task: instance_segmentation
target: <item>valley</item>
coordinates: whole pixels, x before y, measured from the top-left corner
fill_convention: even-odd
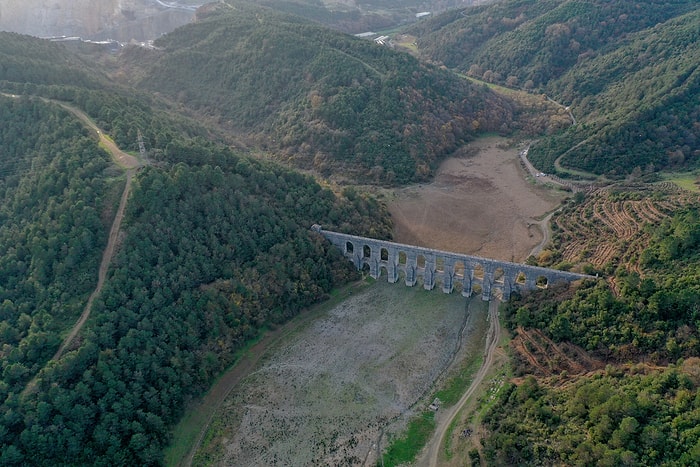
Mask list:
[[[169,457],[171,465],[263,465],[268,463],[299,464],[335,464],[347,462],[360,465],[373,465],[378,459],[378,450],[386,447],[388,440],[400,435],[409,419],[429,404],[431,393],[460,367],[467,366],[483,352],[488,324],[498,317],[494,308],[488,321],[479,295],[467,300],[455,293],[447,297],[437,290],[426,292],[417,287],[408,290],[403,284],[387,284],[382,277],[369,287],[361,283],[341,293],[348,295],[332,308],[298,318],[304,327],[276,340],[272,348],[257,349],[258,362],[242,371],[235,365],[229,372],[235,379],[224,376],[202,403],[191,408],[202,425],[200,448],[181,462]],[[423,245],[496,258],[508,251],[520,261],[541,241],[541,231],[527,224],[555,207],[567,194],[535,184],[520,164],[518,146],[505,138],[485,137],[462,149],[463,156],[445,160],[432,183],[377,193],[386,199],[394,221],[395,240],[403,242],[421,241]],[[185,426],[179,426],[170,452],[182,453],[184,447],[200,445]],[[372,381],[393,381],[390,386],[401,385],[391,400]],[[346,401],[340,396],[360,384],[364,408],[354,400]],[[438,454],[447,412],[438,414],[443,423],[430,449],[433,456]],[[431,344],[424,340],[442,328],[460,330],[461,336],[445,334]],[[365,342],[358,337],[381,324],[384,333]],[[327,320],[336,320],[342,315],[342,328],[334,325],[332,333],[324,327]],[[344,373],[357,366],[364,369],[361,375],[348,376]],[[446,324],[448,319],[468,319],[468,325]],[[482,368],[481,378],[493,371],[488,364]],[[311,355],[325,356],[312,364],[307,361]],[[307,360],[303,368],[291,364],[298,359]],[[455,414],[467,400],[467,396],[453,408]],[[503,345],[497,328],[494,344]],[[420,328],[426,336],[406,333]],[[483,232],[487,232],[488,247],[483,247]],[[469,392],[480,390],[480,378]],[[375,349],[370,356],[362,352],[367,347]],[[342,364],[330,355],[344,355]],[[289,447],[308,446],[300,451]],[[333,413],[333,423],[325,419]],[[454,352],[457,358],[445,360]],[[411,235],[411,227],[419,233]]]
[[[423,17],[400,31],[412,54],[339,32],[413,18],[419,5],[399,0],[359,14],[351,3],[228,0],[197,9],[195,20],[155,40],[153,46],[106,47],[79,41],[55,42],[0,31],[0,389],[0,465],[294,465],[347,463],[357,465],[690,465],[700,457],[700,284],[700,165],[698,7],[692,0],[648,1],[506,0]],[[366,279],[333,245],[308,229],[314,223],[334,232],[401,242],[588,274],[590,278],[514,294],[497,309],[480,300]],[[107,31],[125,18],[139,31],[137,0],[88,7],[81,25]],[[153,11],[194,14],[195,2],[148,2]],[[71,10],[45,10],[46,1],[27,22],[44,27]],[[2,3],[0,20],[25,21]],[[166,17],[145,15],[150,28]]]

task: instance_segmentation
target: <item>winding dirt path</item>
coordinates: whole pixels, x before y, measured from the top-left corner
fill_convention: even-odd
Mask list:
[[[104,251],[98,272],[98,281],[95,289],[90,296],[82,314],[65,339],[51,360],[59,359],[82,328],[89,317],[94,299],[100,294],[106,278],[106,274],[116,247],[117,240],[131,188],[132,178],[137,168],[141,166],[141,162],[135,157],[121,150],[110,137],[104,134],[90,117],[82,111],[72,106],[62,102],[53,100],[47,100],[59,105],[73,114],[78,118],[90,129],[96,132],[101,146],[109,152],[114,163],[126,170],[126,183],[121,197],[119,206],[111,227],[107,245]]]
[[[555,211],[548,214],[545,218],[540,221],[536,222],[532,224],[538,226],[542,233],[543,237],[539,244],[534,247],[530,252],[529,256],[536,256],[547,246],[551,239],[551,230],[550,225],[551,219]]]
[[[125,187],[121,197],[119,206],[110,230],[107,246],[104,251],[98,273],[98,281],[95,289],[90,296],[82,314],[51,360],[55,360],[59,359],[82,328],[89,317],[94,299],[100,294],[106,278],[106,274],[115,250],[119,233],[131,187],[132,179],[136,169],[129,169],[127,172]]]
[[[499,342],[501,331],[498,313],[500,301],[496,299],[492,299],[489,304],[489,314],[490,326],[487,335],[484,361],[471,384],[467,390],[456,404],[440,414],[436,429],[431,439],[428,443],[423,456],[417,461],[416,465],[434,467],[438,465],[440,451],[453,420],[478,389],[493,364],[495,356],[495,352]]]
[[[109,152],[114,163],[127,170],[138,168],[143,164],[135,157],[121,150],[109,136],[105,135],[90,117],[81,110],[63,102],[45,99],[48,102],[54,103],[62,107],[72,113],[82,121],[87,127],[95,132],[99,139],[100,145]]]

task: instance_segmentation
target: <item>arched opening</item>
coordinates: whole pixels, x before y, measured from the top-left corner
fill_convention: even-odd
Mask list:
[[[404,265],[408,264],[407,263],[407,256],[405,252],[401,251],[400,251],[398,255],[399,260],[399,264]]]
[[[389,253],[387,248],[381,248],[380,251],[380,260],[383,261],[388,261],[389,259]]]
[[[437,257],[436,259],[435,270],[438,272],[444,272],[445,268],[445,259],[441,257]]]
[[[503,268],[499,267],[494,272],[494,283],[500,284],[504,284],[505,282],[505,274]]]
[[[366,276],[370,274],[370,267],[368,263],[366,262],[364,262],[362,266],[361,271],[363,276]]]
[[[536,286],[540,288],[547,288],[548,284],[548,279],[544,276],[538,276],[536,280]]]
[[[434,285],[436,289],[441,290],[442,290],[444,285],[444,281],[441,279],[437,279],[437,277],[434,281]]]
[[[473,273],[473,277],[478,279],[483,280],[484,276],[484,269],[482,265],[481,264],[477,264],[474,268]]]
[[[457,261],[454,266],[454,276],[457,278],[462,279],[464,278],[465,270],[465,265],[463,261]]]
[[[379,277],[385,279],[383,280],[388,280],[389,275],[388,272],[387,268],[385,266],[381,266],[379,270],[380,274]]]
[[[515,281],[515,283],[521,285],[525,285],[526,283],[527,278],[524,272],[520,271],[517,275]]]
[[[369,245],[364,245],[363,248],[363,258],[370,258],[371,256],[371,249]]]
[[[425,268],[426,264],[426,260],[424,256],[422,255],[418,255],[417,260],[417,267],[420,268]]]
[[[459,282],[455,281],[453,285],[454,289],[454,292],[458,294],[461,294],[464,289],[463,286],[462,282]]]
[[[482,294],[482,288],[480,284],[474,284],[472,287],[472,294],[474,295],[478,295]]]
[[[404,270],[400,269],[398,272],[398,277],[397,282],[399,282],[403,284],[405,284],[406,278],[406,274]]]
[[[345,250],[346,248],[346,254],[350,254],[354,253],[354,245],[352,242],[348,241],[347,240]]]

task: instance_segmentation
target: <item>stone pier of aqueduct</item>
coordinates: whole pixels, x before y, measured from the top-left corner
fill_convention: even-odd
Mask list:
[[[437,250],[323,230],[321,226],[316,224],[312,228],[341,250],[346,257],[351,260],[358,269],[369,268],[369,275],[377,280],[385,272],[390,283],[395,283],[402,277],[406,286],[414,286],[421,279],[425,289],[431,290],[439,283],[444,293],[451,293],[458,283],[461,287],[462,295],[469,297],[480,288],[483,300],[490,300],[494,294],[499,295],[503,301],[508,300],[512,292],[518,290],[532,290],[563,281],[570,281],[595,277],[575,273]]]

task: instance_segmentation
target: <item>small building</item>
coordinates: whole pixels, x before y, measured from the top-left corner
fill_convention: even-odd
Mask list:
[[[386,45],[389,41],[389,36],[383,35],[374,39],[374,42],[380,45]]]

